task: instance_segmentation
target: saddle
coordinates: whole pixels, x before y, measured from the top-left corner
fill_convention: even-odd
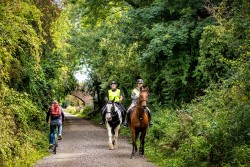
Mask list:
[[[132,113],[134,112],[136,106],[134,106],[128,111],[127,116],[127,122],[130,122]],[[148,117],[150,117],[148,108],[145,109],[147,110],[145,110]]]

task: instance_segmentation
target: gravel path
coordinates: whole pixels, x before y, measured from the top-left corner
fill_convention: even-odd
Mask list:
[[[63,167],[126,167],[155,167],[155,165],[149,162],[146,162],[146,159],[143,159],[140,155],[136,154],[135,159],[130,159],[132,146],[127,139],[119,138],[118,141],[118,149],[114,150],[108,150],[108,137],[106,128],[98,126],[92,122],[88,120],[82,119],[72,115],[65,113],[66,119],[65,123],[63,127],[63,139],[59,142],[59,146],[57,150],[57,154],[48,156],[39,161],[34,167]]]

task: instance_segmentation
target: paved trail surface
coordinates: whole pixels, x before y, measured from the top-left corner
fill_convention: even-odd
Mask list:
[[[57,150],[57,154],[48,156],[39,161],[35,165],[35,167],[155,167],[155,165],[143,159],[140,155],[136,154],[135,159],[130,159],[132,146],[127,139],[118,138],[118,148],[115,150],[108,150],[108,139],[107,132],[106,128],[98,126],[89,120],[85,120],[69,114],[65,113],[66,119],[65,123],[63,127],[63,139],[59,141],[59,146]]]

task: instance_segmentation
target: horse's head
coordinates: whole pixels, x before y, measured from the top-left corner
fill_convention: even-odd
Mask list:
[[[142,108],[144,108],[144,110],[147,106],[148,96],[149,92],[148,94],[148,88],[143,88],[145,89],[142,89],[140,93],[139,100],[141,103]]]
[[[114,101],[111,101],[109,100],[106,105],[107,110],[106,115],[106,121],[111,121],[112,119],[112,115],[114,115],[114,114],[117,110],[117,108],[114,103]]]

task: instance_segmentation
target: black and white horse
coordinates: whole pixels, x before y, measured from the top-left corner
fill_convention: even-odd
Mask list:
[[[106,113],[105,120],[106,118],[106,126],[108,131],[109,143],[109,149],[112,150],[116,148],[117,148],[118,144],[118,135],[121,123],[122,123],[122,116],[121,112],[116,104],[112,101],[108,101],[106,105],[107,112]]]

